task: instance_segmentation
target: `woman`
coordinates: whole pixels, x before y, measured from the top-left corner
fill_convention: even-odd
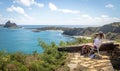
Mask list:
[[[104,38],[103,32],[100,31],[99,33],[96,33],[93,41],[93,46],[89,45],[84,45],[81,50],[81,55],[88,53],[90,53],[90,55],[94,54],[94,51],[97,50],[98,54],[100,54],[99,51],[99,49],[102,43],[102,39]],[[91,47],[92,47],[92,48],[91,49]]]
[[[102,43],[104,36],[103,32],[100,31],[97,35],[96,33],[96,36],[93,41],[93,46],[94,46],[93,50],[97,50],[98,54],[100,54],[99,51],[99,49]]]

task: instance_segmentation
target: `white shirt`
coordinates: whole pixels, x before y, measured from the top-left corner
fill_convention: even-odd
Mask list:
[[[102,39],[96,38],[94,40],[94,47],[95,45],[98,49],[100,47],[102,43]]]

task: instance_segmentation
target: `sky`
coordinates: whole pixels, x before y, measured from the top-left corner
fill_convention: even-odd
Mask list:
[[[108,24],[114,22],[120,22],[120,0],[0,0],[0,24],[3,24],[9,20],[16,23],[16,24],[21,25],[96,25],[100,26],[106,24]]]

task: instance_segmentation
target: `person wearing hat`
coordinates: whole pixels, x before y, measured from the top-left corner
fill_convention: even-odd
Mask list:
[[[104,36],[104,35],[102,31],[98,31],[100,32],[96,33],[93,41],[93,48],[91,52],[94,52],[92,51],[97,50],[98,54],[100,55],[99,49],[102,43]]]

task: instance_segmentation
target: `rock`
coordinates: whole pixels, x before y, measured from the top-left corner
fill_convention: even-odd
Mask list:
[[[17,23],[12,23],[9,21],[7,21],[4,26],[6,28],[20,28],[15,24]]]

